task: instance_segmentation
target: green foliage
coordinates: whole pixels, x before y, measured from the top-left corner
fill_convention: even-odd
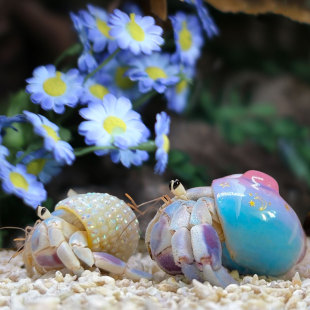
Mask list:
[[[68,57],[71,57],[76,56],[82,52],[83,48],[83,47],[80,43],[76,43],[64,51],[55,61],[55,66],[58,66],[62,61]]]
[[[252,141],[261,146],[270,152],[278,152],[280,157],[284,159],[286,163],[296,176],[305,180],[310,187],[310,138],[308,128],[302,126],[292,119],[281,117],[277,115],[275,107],[270,104],[259,103],[250,103],[243,100],[238,93],[232,92],[229,99],[229,104],[219,104],[219,99],[216,100],[209,91],[204,91],[201,97],[200,108],[202,111],[202,116],[217,127],[221,133],[230,144],[242,144],[248,141]]]
[[[13,116],[17,114],[19,114],[23,112],[23,110],[28,110],[30,106],[34,105],[30,102],[29,97],[30,96],[26,93],[24,89],[21,90],[11,95],[8,102],[8,106],[6,112],[2,111],[2,114],[6,114],[8,116]]]
[[[3,138],[3,142],[8,148],[12,150],[12,149],[17,151],[22,149],[28,145],[30,141],[31,137],[32,128],[23,124],[19,123],[15,123],[13,127],[17,130],[14,130],[10,128],[6,129],[6,133]],[[20,114],[25,110],[26,110],[32,105],[29,99],[29,95],[25,93],[25,90],[21,90],[12,94],[9,98],[7,104],[7,109],[1,113],[9,116],[14,116]]]
[[[181,179],[187,187],[203,186],[207,184],[211,181],[208,177],[206,171],[206,167],[194,165],[194,164],[190,162],[190,156],[182,151],[175,150],[171,150],[169,154],[169,159],[168,166],[177,178]]]

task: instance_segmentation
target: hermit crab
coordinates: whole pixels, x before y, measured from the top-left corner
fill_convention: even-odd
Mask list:
[[[163,204],[147,227],[145,241],[151,256],[163,270],[172,275],[183,273],[188,279],[206,280],[215,285],[225,287],[230,284],[236,282],[227,269],[236,269],[243,274],[253,274],[277,276],[284,274],[304,257],[306,249],[305,235],[300,222],[294,211],[279,194],[279,188],[277,182],[270,176],[261,172],[252,170],[242,174],[230,175],[213,181],[211,187],[199,187],[186,190],[178,180],[171,181],[170,189],[175,196],[170,203]]]
[[[67,198],[61,201],[56,205],[55,210],[51,213],[44,207],[38,207],[37,212],[40,219],[34,226],[27,230],[23,253],[23,258],[28,274],[33,274],[34,269],[42,274],[50,270],[66,268],[79,276],[85,268],[94,266],[116,274],[123,274],[131,279],[151,278],[151,275],[142,271],[128,268],[125,262],[135,251],[139,241],[138,222],[134,213],[126,203],[118,198],[108,194],[97,193],[77,194],[73,193]]]

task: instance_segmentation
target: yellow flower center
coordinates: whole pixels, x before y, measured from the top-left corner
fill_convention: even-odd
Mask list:
[[[183,92],[187,85],[187,81],[185,80],[181,80],[178,84],[177,82],[176,89],[176,93],[179,94],[182,92]]]
[[[167,78],[167,76],[165,72],[160,68],[152,66],[148,67],[145,70],[149,77],[154,80],[161,78]]]
[[[103,126],[106,131],[110,134],[120,134],[126,131],[127,126],[123,120],[117,117],[113,116],[108,116],[104,121]]]
[[[112,38],[109,34],[110,28],[105,21],[102,20],[98,18],[96,20],[97,29],[98,28],[101,33],[101,34],[110,39],[112,39]]]
[[[28,163],[27,168],[27,173],[29,173],[37,176],[43,169],[45,165],[46,161],[47,160],[43,158],[39,158],[39,159],[32,160],[32,161]]]
[[[24,176],[19,173],[15,172],[11,172],[9,176],[10,180],[14,186],[14,187],[23,189],[27,191],[29,187],[29,185],[27,181],[24,177]]]
[[[188,30],[186,21],[185,20],[182,24],[182,29],[179,33],[179,42],[180,46],[183,51],[186,51],[190,49],[192,45],[192,36],[190,31]]]
[[[127,76],[124,76],[125,73],[128,69],[128,67],[118,67],[115,74],[115,81],[118,87],[124,90],[132,88],[134,84]]]
[[[49,78],[43,83],[43,88],[46,93],[51,96],[55,96],[54,97],[63,95],[66,91],[67,87],[66,83],[61,79],[61,72],[57,71],[55,77]]]
[[[145,33],[143,29],[136,23],[135,19],[135,15],[136,14],[132,13],[130,15],[130,22],[127,23],[127,26],[126,26],[129,33],[134,40],[139,41],[139,42],[144,41],[145,37]]]
[[[98,84],[94,84],[89,87],[89,91],[90,91],[92,95],[99,99],[103,99],[105,95],[109,93],[108,89],[102,85]]]
[[[50,137],[56,142],[60,140],[60,136],[59,138],[58,133],[49,126],[45,125],[42,125],[42,126],[45,130],[48,136]]]
[[[164,134],[163,137],[164,141],[163,146],[164,151],[167,153],[169,152],[170,148],[170,142],[168,137],[166,137],[168,136]]]

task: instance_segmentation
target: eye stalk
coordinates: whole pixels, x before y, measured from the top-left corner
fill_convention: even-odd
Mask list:
[[[187,200],[186,190],[185,189],[182,183],[177,179],[173,180],[171,180],[169,184],[169,188],[171,192],[175,197],[177,199],[182,199]]]
[[[42,220],[46,219],[51,216],[51,214],[46,207],[38,206],[36,210],[36,213],[38,217]]]

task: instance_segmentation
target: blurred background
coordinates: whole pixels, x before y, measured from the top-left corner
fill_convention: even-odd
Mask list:
[[[275,13],[247,14],[273,10],[263,10],[266,1],[258,1],[253,8],[250,4],[239,9],[238,4],[248,1],[223,1],[207,4],[210,12],[220,31],[220,35],[206,42],[203,53],[198,63],[196,75],[186,111],[180,115],[168,114],[172,117],[170,136],[171,149],[168,168],[163,176],[154,175],[152,162],[137,168],[128,169],[120,165],[113,164],[109,158],[92,155],[77,159],[73,166],[65,168],[47,187],[50,198],[46,205],[51,206],[64,197],[70,188],[80,192],[93,191],[108,192],[122,198],[128,193],[139,203],[153,199],[169,192],[168,185],[170,179],[178,178],[188,187],[208,185],[216,178],[253,169],[268,173],[278,181],[281,195],[295,210],[303,223],[310,209],[310,141],[309,137],[310,117],[310,28],[307,18],[308,8],[305,1],[296,1],[294,8],[287,7],[280,11],[280,5],[286,6],[288,1],[267,1],[276,3],[276,13],[283,12],[291,18]],[[53,1],[49,0],[0,0],[0,113],[4,113],[8,102],[15,100],[18,104],[24,95],[25,79],[31,76],[34,68],[38,66],[53,63],[62,52],[78,41],[68,13],[84,8],[87,2],[76,0]],[[22,227],[33,223],[36,219],[34,210],[22,204],[18,198],[7,201],[2,199],[0,209],[0,226],[12,225]],[[149,125],[155,114],[165,108],[165,102],[159,97],[155,97],[151,104],[141,110],[145,123]],[[151,1],[140,1],[146,14],[152,14],[167,31],[171,31],[169,22],[161,20],[160,13],[151,12]],[[121,5],[120,1],[92,1],[91,3],[110,10]],[[1,246],[11,246],[12,236],[11,231],[2,231],[3,242]],[[177,11],[180,1],[168,0],[168,13]],[[139,219],[143,229],[156,210]],[[67,57],[62,66],[76,62],[76,57]]]

